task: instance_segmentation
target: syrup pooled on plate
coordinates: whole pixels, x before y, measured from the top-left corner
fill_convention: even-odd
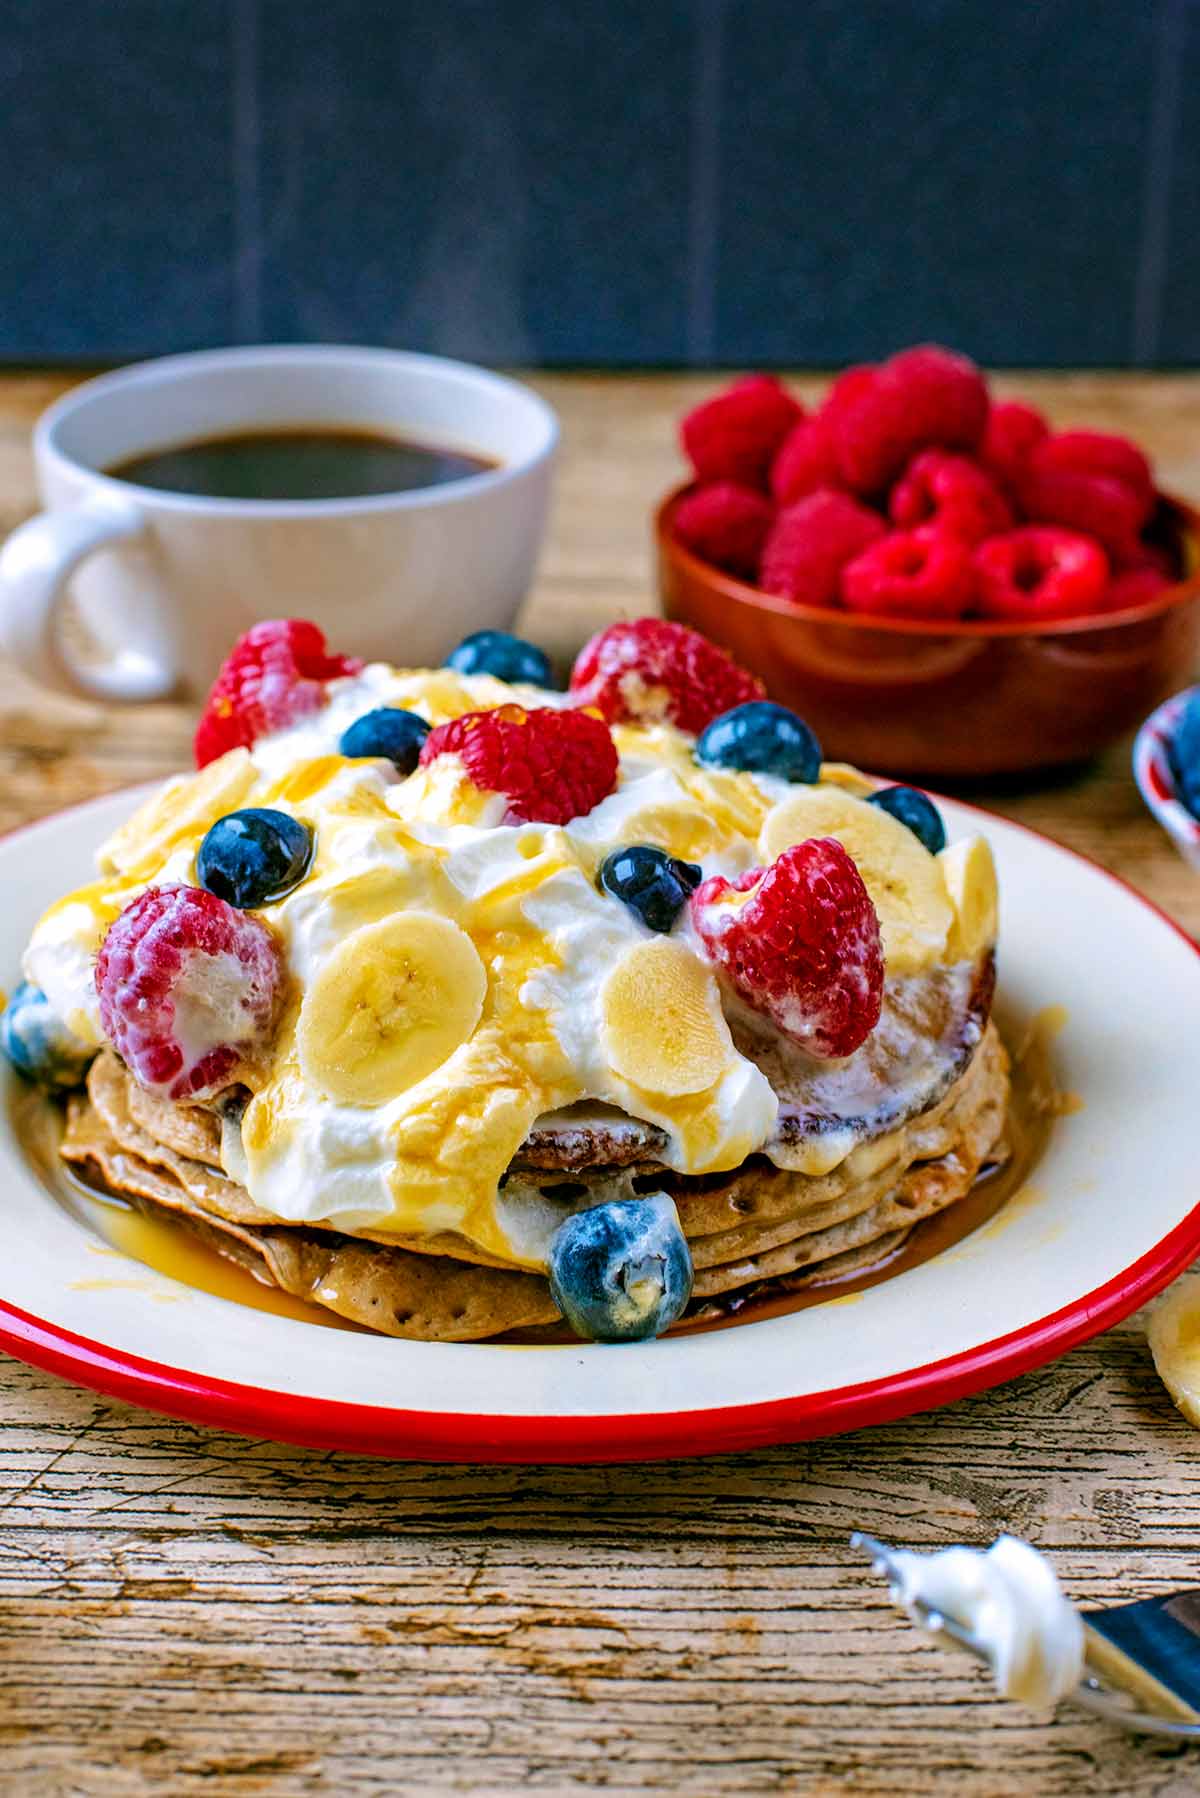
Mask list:
[[[61,1108],[35,1089],[21,1084],[10,1108],[15,1129],[32,1166],[55,1199],[87,1233],[95,1238],[98,1255],[112,1255],[110,1267],[98,1258],[96,1278],[87,1282],[90,1288],[129,1286],[118,1258],[143,1265],[186,1286],[251,1308],[334,1329],[366,1333],[334,1312],[294,1297],[255,1278],[249,1271],[216,1251],[195,1234],[164,1215],[143,1213],[128,1201],[82,1179],[57,1153],[63,1123]]]

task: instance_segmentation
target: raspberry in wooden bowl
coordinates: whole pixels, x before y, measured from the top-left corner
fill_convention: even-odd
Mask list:
[[[808,718],[832,754],[892,773],[958,778],[1033,770],[1087,759],[1131,727],[1191,673],[1200,634],[1200,513],[1157,488],[1145,454],[1127,439],[1094,431],[1054,431],[1034,408],[1017,402],[991,403],[982,374],[965,357],[922,345],[874,368],[850,369],[836,380],[823,403],[808,413],[768,376],[739,383],[687,415],[680,433],[697,478],[666,496],[656,516],[658,579],[665,612],[722,644],[780,700]]]

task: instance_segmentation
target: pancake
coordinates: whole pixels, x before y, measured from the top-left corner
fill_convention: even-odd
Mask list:
[[[730,1174],[690,1178],[650,1163],[546,1173],[516,1172],[505,1181],[501,1203],[515,1230],[529,1227],[530,1214],[541,1210],[549,1232],[568,1214],[603,1197],[630,1197],[643,1190],[667,1191],[675,1201],[697,1268],[780,1247],[799,1235],[845,1223],[880,1200],[915,1159],[932,1160],[947,1153],[1000,1086],[1004,1052],[993,1029],[965,1075],[922,1119],[852,1151],[839,1168],[824,1176],[803,1176],[781,1170],[759,1155]],[[271,1224],[279,1221],[255,1206],[244,1188],[205,1163],[178,1153],[171,1106],[149,1102],[112,1053],[105,1052],[94,1063],[88,1081],[89,1098],[121,1149],[173,1175],[204,1211],[233,1223]],[[451,1231],[415,1237],[365,1230],[354,1235],[381,1244],[500,1266],[507,1265]],[[134,1121],[139,1111],[150,1129]]]
[[[897,1247],[914,1225],[967,1195],[986,1161],[997,1159],[1007,1103],[1007,1080],[1003,1074],[995,1081],[950,1151],[934,1160],[913,1162],[897,1183],[873,1203],[838,1223],[802,1232],[789,1244],[697,1271],[692,1294],[700,1298],[837,1259],[847,1251],[871,1247],[877,1260],[880,1240],[897,1236]]]
[[[511,1270],[478,1266],[298,1227],[249,1227],[205,1211],[176,1176],[123,1150],[90,1100],[72,1097],[62,1151],[67,1160],[95,1171],[110,1192],[151,1214],[168,1217],[259,1280],[383,1334],[426,1340],[470,1341],[556,1321],[558,1314],[545,1279]]]
[[[505,1205],[520,1210],[537,1204],[554,1206],[558,1215],[619,1193],[664,1189],[674,1198],[696,1268],[692,1311],[722,1294],[837,1276],[894,1252],[915,1224],[966,1195],[986,1161],[1002,1160],[1008,1060],[994,1027],[988,1027],[978,1053],[934,1106],[907,1125],[859,1145],[831,1175],[805,1176],[756,1157],[732,1174],[693,1180],[647,1163],[559,1170],[557,1181],[516,1171],[505,1184]],[[198,1157],[179,1152],[184,1140],[211,1156],[214,1135],[194,1118],[180,1129],[177,1108],[148,1103],[114,1056],[106,1052],[93,1066],[86,1096],[71,1099],[63,1158],[92,1170],[111,1192],[175,1220],[257,1277],[382,1333],[424,1340],[477,1340],[552,1323],[558,1316],[545,1276],[487,1261],[477,1247],[446,1231],[423,1239],[346,1234],[332,1229],[278,1224],[255,1207],[244,1189]]]
[[[217,1112],[198,1105],[175,1103],[152,1094],[130,1078],[124,1081],[125,1100],[130,1118],[160,1144],[188,1158],[221,1171],[222,1120]],[[117,1060],[105,1054],[96,1066]]]

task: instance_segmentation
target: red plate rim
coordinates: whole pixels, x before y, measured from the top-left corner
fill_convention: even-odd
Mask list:
[[[426,1412],[299,1395],[212,1378],[117,1350],[49,1323],[0,1299],[0,1347],[27,1363],[104,1394],[192,1423],[314,1448],[432,1462],[559,1464],[639,1461],[750,1450],[874,1426],[955,1401],[1040,1366],[1118,1323],[1161,1290],[1200,1254],[1200,1203],[1167,1236],[1114,1278],[1047,1316],[981,1345],[889,1377],[805,1395],[741,1405],[653,1414],[556,1416]],[[1200,956],[1200,946],[1175,920],[1118,875],[1030,827],[946,795],[947,803],[1001,822],[1077,860],[1130,894]],[[38,827],[39,820],[0,837],[6,842]],[[109,794],[63,810],[82,811]]]

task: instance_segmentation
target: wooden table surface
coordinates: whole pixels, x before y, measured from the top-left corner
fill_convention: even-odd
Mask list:
[[[39,1794],[652,1791],[1179,1795],[1200,1792],[1200,1755],[1127,1738],[1069,1712],[1047,1722],[992,1697],[981,1673],[923,1641],[895,1615],[846,1543],[855,1524],[897,1542],[928,1547],[1015,1531],[1051,1551],[1068,1592],[1083,1603],[1117,1602],[1200,1580],[1200,1442],[1160,1389],[1138,1317],[1050,1367],[946,1410],[854,1436],[724,1459],[591,1469],[424,1467],[322,1454],[178,1426],[0,1358],[0,1792]],[[672,428],[679,411],[714,383],[693,378],[538,376],[536,384],[563,414],[565,452],[550,543],[523,628],[565,658],[597,623],[648,608],[647,511],[676,471]],[[122,711],[50,700],[4,667],[0,684],[0,829],[184,764],[190,719],[174,705]],[[1096,857],[1200,933],[1200,889],[1140,807],[1123,744],[1088,776],[986,803]],[[1200,377],[1087,377],[1000,381],[1000,389],[1032,391],[1057,420],[1130,431],[1156,456],[1164,484],[1200,499]],[[28,427],[67,379],[15,373],[0,379],[0,531],[34,509]]]

